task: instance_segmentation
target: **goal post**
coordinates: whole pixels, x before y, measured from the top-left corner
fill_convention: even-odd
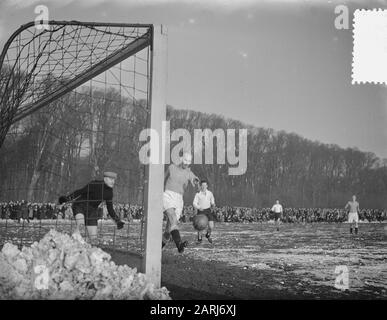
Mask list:
[[[159,163],[147,165],[146,179],[145,226],[145,254],[143,260],[143,270],[155,286],[159,287],[161,283],[161,255],[162,233],[163,211],[164,166],[162,157],[164,153],[160,145],[158,159],[162,159]],[[152,75],[151,80],[151,115],[150,113],[148,128],[157,131],[160,137],[162,132],[162,123],[166,118],[166,94],[167,72],[167,29],[163,26],[154,27],[153,38],[153,44],[151,54]]]

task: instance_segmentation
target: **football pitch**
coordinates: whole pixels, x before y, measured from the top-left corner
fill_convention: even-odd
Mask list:
[[[214,245],[209,244],[204,237],[202,244],[196,244],[196,234],[190,224],[182,224],[182,237],[191,243],[183,255],[179,255],[173,243],[169,243],[167,248],[163,251],[163,270],[162,279],[166,286],[170,283],[173,298],[173,286],[187,289],[175,294],[175,298],[244,299],[387,299],[387,223],[359,223],[359,235],[349,235],[349,224],[324,223],[308,224],[282,224],[278,232],[272,223],[243,224],[239,223],[218,223],[213,234]]]
[[[281,224],[279,232],[272,223],[216,223],[211,245],[204,236],[201,244],[196,243],[196,232],[190,223],[182,223],[181,228],[182,240],[188,240],[189,244],[183,254],[179,254],[173,242],[168,243],[162,253],[162,285],[167,287],[173,299],[367,299],[387,299],[387,223],[359,223],[359,235],[349,234],[349,225],[345,223]],[[102,248],[112,255],[112,259],[118,264],[126,264],[140,270],[141,260],[136,249],[137,254],[130,253],[126,250],[112,250],[126,247],[139,248],[140,222],[130,223],[129,228],[115,233],[112,221],[106,223]],[[24,227],[12,222],[6,230],[2,220],[0,235],[17,244],[23,239],[23,245],[30,245],[32,241],[38,241],[51,227],[68,233],[72,228],[67,221],[39,223],[42,227],[34,223]],[[115,247],[111,242],[113,233],[115,237]]]

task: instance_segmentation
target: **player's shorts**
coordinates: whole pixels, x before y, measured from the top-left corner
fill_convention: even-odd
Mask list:
[[[279,212],[270,211],[270,219],[274,219],[275,221],[281,218],[281,213]]]
[[[356,222],[356,224],[359,220],[359,217],[357,212],[351,213],[351,211],[348,215],[348,221],[349,223]]]
[[[85,218],[85,225],[88,226],[98,226],[98,214],[97,210],[89,206],[89,207],[82,205],[73,205],[72,208],[73,213],[74,217],[78,214],[83,214]]]
[[[210,221],[216,221],[217,219],[217,218],[213,212],[212,212],[210,208],[202,210],[198,210],[197,214],[200,215],[198,214],[203,214],[207,216],[209,222]]]
[[[184,203],[183,196],[180,194],[169,190],[165,190],[163,196],[163,211],[173,208],[175,209],[175,212],[176,216],[178,222],[180,218],[183,210]]]

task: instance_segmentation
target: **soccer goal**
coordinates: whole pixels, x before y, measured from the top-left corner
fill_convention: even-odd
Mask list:
[[[166,90],[167,35],[165,27],[144,24],[98,23],[71,21],[50,21],[45,25],[37,25],[33,22],[21,26],[7,41],[0,57],[0,243],[11,241],[23,245],[37,240],[52,227],[71,232],[74,222],[70,207],[56,205],[58,197],[80,188],[90,181],[102,177],[103,171],[113,171],[118,174],[113,200],[116,212],[126,224],[122,230],[117,230],[114,224],[106,218],[104,208],[100,207],[99,234],[99,245],[137,252],[142,258],[142,272],[146,273],[154,284],[160,287],[161,260],[162,200],[164,169],[162,164],[145,165],[140,162],[139,153],[141,146],[139,135],[143,129],[150,128],[160,132],[166,116],[165,94]]]

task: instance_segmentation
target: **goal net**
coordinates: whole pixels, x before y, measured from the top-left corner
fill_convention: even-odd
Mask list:
[[[7,42],[0,57],[0,188],[1,242],[10,241],[26,244],[37,240],[53,227],[71,233],[75,225],[70,205],[58,206],[58,197],[79,189],[94,179],[102,179],[104,170],[118,173],[113,201],[116,212],[126,224],[122,230],[117,230],[114,223],[107,217],[106,208],[102,205],[99,209],[99,245],[133,251],[145,254],[145,231],[148,204],[150,169],[139,161],[140,132],[152,124],[152,89],[161,97],[160,88],[155,89],[154,66],[154,29],[153,25],[50,21],[46,27],[29,23],[18,29]],[[157,115],[161,123],[165,106],[161,101]],[[159,167],[156,175],[160,176],[161,172]]]

